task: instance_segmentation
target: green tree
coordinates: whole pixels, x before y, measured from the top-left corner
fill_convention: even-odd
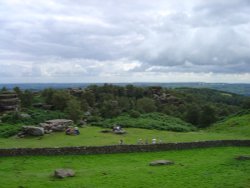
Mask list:
[[[33,93],[29,90],[25,90],[21,95],[20,97],[21,101],[21,106],[24,107],[30,107],[32,104],[33,100],[34,96],[33,98]]]
[[[88,104],[89,106],[93,107],[95,104],[95,95],[93,91],[91,90],[87,90],[83,92],[81,96],[81,100],[85,100]]]
[[[206,127],[210,125],[216,121],[216,113],[214,107],[210,105],[206,105],[202,107],[200,119],[200,127]]]
[[[249,97],[243,101],[243,108],[248,109],[250,109],[250,97]]]
[[[55,94],[55,90],[51,88],[47,88],[48,89],[44,89],[42,92],[42,97],[44,97],[46,103],[48,104],[52,104],[53,102],[52,103],[53,97],[54,92]]]
[[[13,88],[13,90],[20,98],[22,94],[22,90],[18,87],[17,86]]]
[[[82,110],[81,109],[81,105],[79,101],[75,99],[70,99],[67,103],[67,105],[65,111],[69,119],[73,120],[75,123],[80,120],[83,114]]]
[[[3,86],[1,90],[1,92],[5,92],[9,90],[4,86]]]
[[[61,90],[57,90],[59,91],[55,91],[52,97],[52,104],[55,108],[55,109],[59,110],[64,111],[67,106],[67,102],[69,101],[71,97],[69,93],[67,91]]]
[[[197,106],[193,104],[193,105],[190,106],[187,111],[185,116],[185,120],[190,123],[197,126],[199,124],[200,116],[200,110]]]
[[[138,99],[136,105],[138,110],[142,113],[148,113],[156,111],[156,108],[154,100],[153,100],[149,98],[143,97],[145,98]]]
[[[86,99],[81,98],[80,100],[81,110],[85,112],[87,112],[89,108],[89,107],[88,103]]]
[[[125,97],[120,97],[118,98],[119,108],[122,110],[120,111],[126,112],[130,110],[132,106],[131,104],[131,100],[130,102],[129,98]]]
[[[104,101],[101,106],[101,110],[100,110],[102,117],[109,118],[111,118],[119,115],[120,113],[121,115],[121,109],[119,107],[118,101],[112,100],[106,100],[108,101]]]

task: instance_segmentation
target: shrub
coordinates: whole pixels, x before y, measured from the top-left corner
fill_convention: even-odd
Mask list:
[[[1,123],[0,126],[0,137],[7,138],[11,136],[16,135],[21,129],[22,125],[18,124],[9,124]]]
[[[109,119],[105,119],[107,120],[97,122],[91,124],[94,125],[109,128],[113,128],[111,127],[115,124],[119,124],[123,127],[129,127],[138,128],[153,129],[164,130],[180,132],[184,132],[193,131],[197,129],[192,125],[181,120],[181,119],[159,113],[149,113],[147,114],[143,114],[139,116],[141,117],[135,118],[137,119],[131,117],[130,115],[126,114],[121,115],[115,118]]]
[[[140,112],[134,110],[130,111],[130,115],[129,113],[130,117],[135,118],[139,118],[141,114],[140,113]]]
[[[21,118],[19,114],[15,112],[11,113],[10,113],[2,118],[2,120],[4,123],[11,124],[18,124],[33,125],[38,124],[47,120],[51,119],[55,119],[66,118],[66,116],[64,113],[57,111],[53,111],[37,109],[30,109],[24,112],[30,115],[32,117],[28,118]]]

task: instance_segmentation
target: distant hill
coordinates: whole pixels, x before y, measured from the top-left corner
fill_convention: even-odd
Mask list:
[[[228,118],[223,121],[216,123],[209,128],[208,130],[213,132],[226,133],[230,133],[232,134],[246,136],[250,138],[250,112],[246,114],[236,115]]]
[[[159,86],[167,88],[177,88],[181,87],[198,88],[207,88],[219,90],[234,93],[243,95],[248,96],[250,96],[250,84],[242,84],[222,83],[210,83],[196,82],[190,83],[192,82],[182,83],[152,83],[146,82],[142,83],[137,82],[133,83],[112,83],[115,85],[123,86],[125,85],[132,84],[136,86],[140,86],[144,87],[151,86]],[[94,84],[99,85],[103,85],[103,83],[26,83],[6,84],[8,83],[4,84],[0,84],[0,88],[4,87],[4,86],[10,89],[14,88],[16,86],[20,87],[22,89],[27,89],[40,90],[51,87],[52,88],[56,89],[71,88],[80,88],[78,87],[84,88],[90,85]]]

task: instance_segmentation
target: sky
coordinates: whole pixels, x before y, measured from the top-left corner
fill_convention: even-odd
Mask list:
[[[136,0],[15,0],[0,0],[0,83],[6,83],[91,82],[209,82],[239,83],[250,83],[250,0],[244,0]]]

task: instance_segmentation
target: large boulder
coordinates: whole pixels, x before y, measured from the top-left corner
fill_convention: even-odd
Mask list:
[[[167,165],[171,165],[175,163],[173,161],[165,160],[155,160],[157,161],[153,161],[148,164],[151,166],[158,166]]]
[[[75,176],[75,172],[71,169],[56,169],[54,172],[54,176],[58,178],[72,177]]]
[[[43,136],[44,134],[44,128],[40,127],[30,126],[24,126],[23,125],[22,130],[23,135],[38,136]]]

